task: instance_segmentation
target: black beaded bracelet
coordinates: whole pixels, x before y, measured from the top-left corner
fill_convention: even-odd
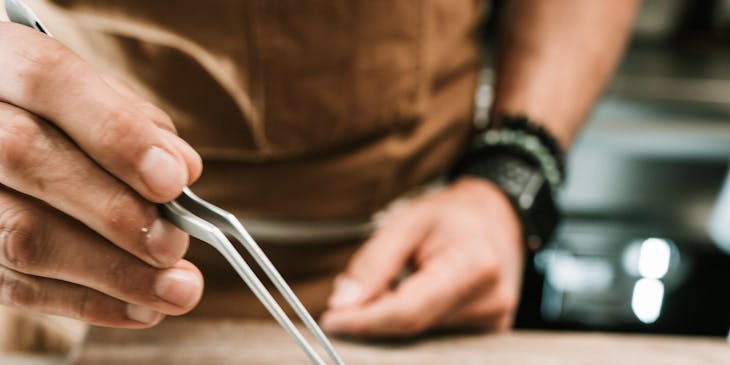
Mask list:
[[[500,115],[495,121],[492,130],[502,129],[522,131],[539,139],[542,145],[549,150],[556,162],[562,176],[565,176],[565,155],[563,150],[560,145],[550,132],[540,125],[533,123],[525,116]]]
[[[564,180],[566,171],[563,150],[553,136],[542,127],[531,122],[525,117],[501,116],[491,128],[481,133],[475,137],[465,155],[455,166],[460,166],[468,156],[470,161],[475,161],[475,156],[486,155],[495,152],[502,153],[506,152],[524,159],[540,168],[555,194]]]

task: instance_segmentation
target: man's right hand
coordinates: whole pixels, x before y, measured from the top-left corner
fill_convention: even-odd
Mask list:
[[[165,315],[180,315],[192,309],[201,297],[203,285],[202,275],[192,264],[182,259],[188,244],[188,236],[161,217],[155,204],[172,200],[201,174],[202,163],[196,152],[176,134],[171,120],[165,113],[142,98],[117,79],[101,75],[57,41],[27,27],[0,22],[0,303],[35,311],[72,317],[97,325],[133,328],[149,327],[160,322]]]

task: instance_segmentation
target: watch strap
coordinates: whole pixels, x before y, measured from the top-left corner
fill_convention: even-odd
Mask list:
[[[551,189],[540,169],[536,164],[508,150],[493,150],[488,153],[476,154],[463,159],[455,169],[457,176],[475,176],[488,180],[501,189],[509,199],[521,222],[525,242],[529,251],[535,251],[544,245],[552,236],[560,218]]]
[[[477,135],[467,150],[454,166],[450,174],[452,179],[465,175],[473,175],[489,180],[501,189],[508,196],[521,220],[526,244],[530,250],[535,250],[550,240],[559,221],[559,213],[554,199],[564,179],[565,173],[564,154],[557,141],[546,129],[522,116],[500,116],[491,128]]]

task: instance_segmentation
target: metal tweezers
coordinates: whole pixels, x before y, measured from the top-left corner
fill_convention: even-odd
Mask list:
[[[344,363],[315,321],[258,245],[234,215],[200,198],[186,187],[176,200],[165,204],[160,204],[161,210],[167,219],[187,233],[211,245],[224,256],[260,301],[284,329],[298,344],[314,364],[322,365],[326,364],[285,313],[250,267],[240,255],[226,235],[234,238],[239,241],[255,260],[325,351],[333,362],[338,365],[344,365]],[[11,21],[31,27],[50,36],[51,35],[29,6],[21,0],[5,0],[5,8]]]
[[[192,236],[210,244],[223,255],[266,308],[283,328],[302,348],[314,364],[325,364],[278,304],[249,266],[242,258],[226,235],[232,237],[241,243],[276,287],[336,365],[344,364],[326,336],[252,237],[234,215],[200,198],[187,187],[175,201],[160,205],[162,212],[168,220]]]

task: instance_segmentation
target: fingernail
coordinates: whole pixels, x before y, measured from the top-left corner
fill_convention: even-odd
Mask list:
[[[152,192],[167,197],[174,193],[177,194],[184,187],[187,182],[187,168],[183,164],[179,162],[171,155],[159,147],[153,146],[147,151],[143,157],[139,167],[139,171],[143,181]]]
[[[126,310],[126,314],[129,319],[138,322],[145,324],[151,324],[155,323],[161,319],[161,313],[145,307],[133,304],[128,304]]]
[[[190,271],[178,269],[171,269],[163,272],[158,277],[154,287],[155,293],[158,297],[167,302],[183,308],[187,308],[191,307],[199,300],[201,293],[201,285],[199,277]]]
[[[189,185],[199,178],[202,173],[203,163],[202,158],[198,152],[190,145],[185,141],[179,138],[179,143],[182,147],[181,153],[183,153],[189,161],[187,167],[189,175],[185,185]]]
[[[341,325],[339,320],[338,322],[337,316],[328,313],[324,313],[320,320],[320,326],[322,330],[328,333],[333,334],[337,333],[341,331]]]
[[[143,228],[142,232],[146,234],[145,238],[145,242],[148,252],[161,268],[168,267],[180,260],[184,255],[188,248],[189,236],[184,232],[162,218],[157,218],[149,228]]]
[[[359,303],[361,299],[363,290],[361,284],[356,280],[348,278],[337,279],[335,283],[334,290],[329,300],[329,306],[333,308],[340,308],[350,306]]]
[[[200,175],[202,171],[202,159],[199,153],[186,141],[171,131],[163,130],[163,133],[167,135],[169,141],[170,141],[175,145],[177,150],[184,156],[187,161],[188,177],[187,185],[189,185],[195,181]]]

